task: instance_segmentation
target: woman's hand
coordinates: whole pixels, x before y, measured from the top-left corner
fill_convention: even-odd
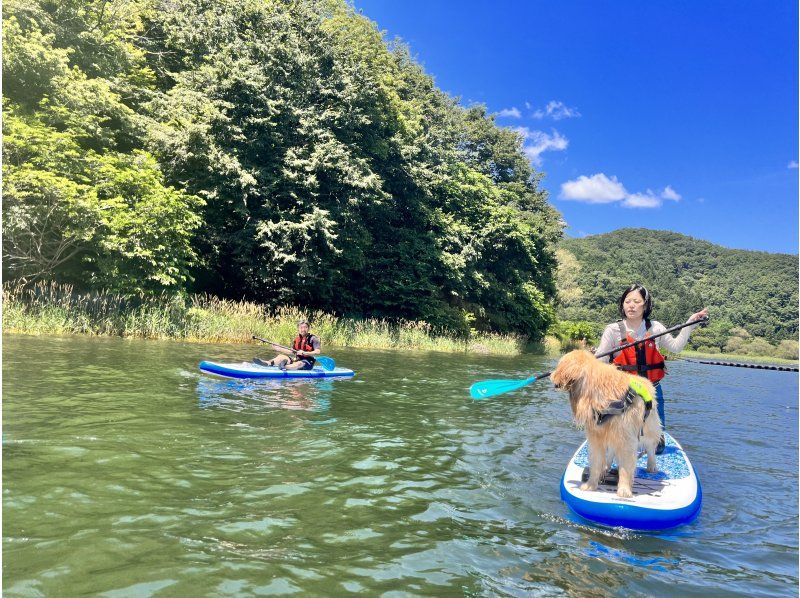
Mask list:
[[[694,314],[689,318],[689,322],[693,322],[708,317],[708,310],[709,309],[705,308],[704,309]]]
[[[294,353],[299,357],[303,357],[307,355],[308,354],[304,351],[302,350],[298,350]]]

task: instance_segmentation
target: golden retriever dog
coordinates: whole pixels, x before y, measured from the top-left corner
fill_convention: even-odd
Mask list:
[[[572,411],[576,423],[585,429],[588,442],[590,467],[589,479],[581,486],[581,490],[596,490],[601,476],[605,474],[608,466],[615,457],[619,471],[617,495],[624,498],[633,497],[632,486],[640,445],[648,452],[647,472],[656,472],[655,450],[661,434],[661,424],[655,404],[655,389],[649,381],[642,377],[635,377],[639,387],[650,393],[652,407],[645,418],[646,409],[644,400],[638,395],[634,395],[622,413],[607,416],[603,422],[599,424],[599,417],[604,411],[615,407],[619,408],[631,385],[633,376],[599,360],[587,350],[575,350],[563,356],[550,376],[556,388],[568,391]]]

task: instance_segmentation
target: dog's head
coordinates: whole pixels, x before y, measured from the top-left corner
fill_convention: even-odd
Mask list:
[[[572,390],[576,384],[580,383],[594,367],[596,364],[596,359],[589,351],[583,350],[575,350],[566,354],[562,357],[554,371],[551,373],[550,377],[556,388],[568,391]]]
[[[557,388],[568,391],[570,403],[576,421],[580,425],[589,426],[596,417],[596,413],[604,409],[610,402],[620,399],[628,389],[630,376],[599,360],[587,350],[575,350],[563,356],[550,377]]]

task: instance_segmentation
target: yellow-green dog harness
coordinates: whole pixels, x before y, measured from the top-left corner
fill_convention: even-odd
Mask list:
[[[631,377],[629,384],[629,386],[636,394],[642,398],[646,405],[648,410],[652,407],[653,398],[645,384],[637,377]]]
[[[645,407],[645,414],[644,419],[646,420],[653,406],[653,397],[642,380],[635,376],[631,376],[628,390],[622,399],[611,403],[607,408],[597,413],[597,425],[601,425],[610,417],[623,414],[633,403],[637,396],[643,400]]]

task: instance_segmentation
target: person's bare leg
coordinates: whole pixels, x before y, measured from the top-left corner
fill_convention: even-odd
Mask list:
[[[287,356],[282,354],[278,354],[272,361],[275,366],[279,367],[283,364],[288,364],[290,360],[291,359]]]
[[[302,369],[305,365],[306,364],[302,361],[296,361],[296,362],[289,364],[288,363],[285,367],[286,370],[295,370]]]

